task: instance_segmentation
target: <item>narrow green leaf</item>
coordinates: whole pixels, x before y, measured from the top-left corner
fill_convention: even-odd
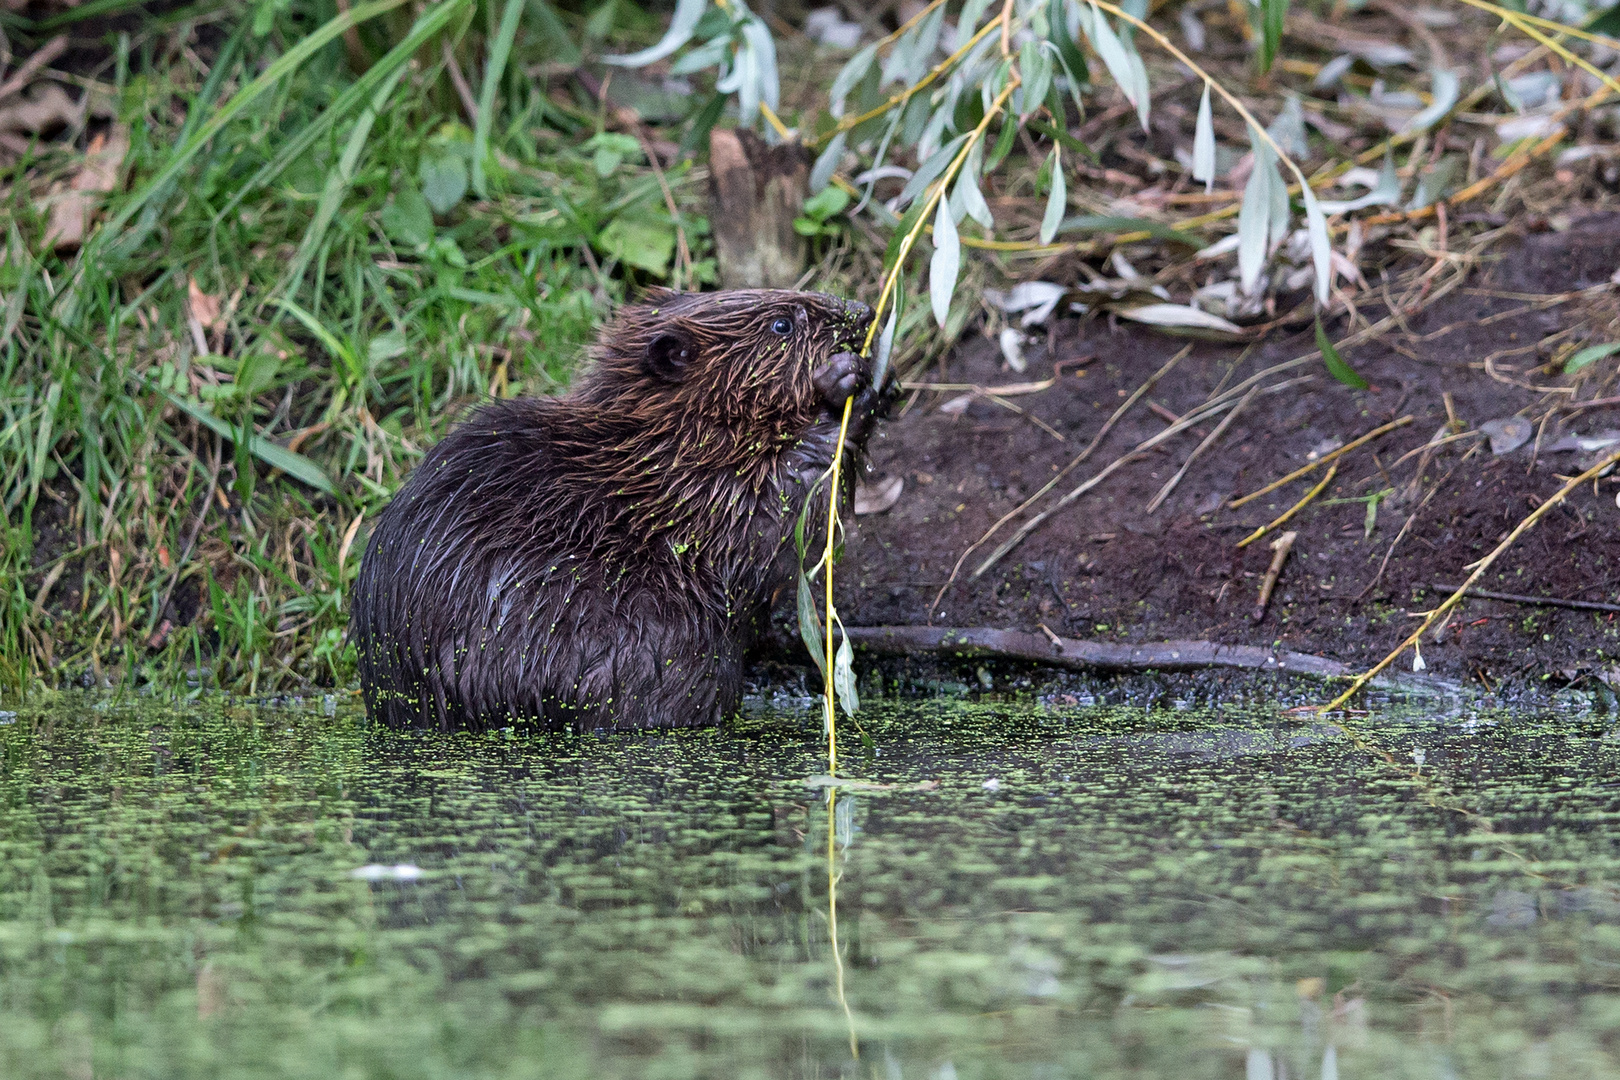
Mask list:
[[[524,0],[506,0],[500,24],[490,48],[479,99],[475,125],[472,161],[472,187],[480,199],[487,196],[484,168],[495,109],[495,101],[501,80],[511,52],[524,6]]]
[[[967,41],[978,28],[979,22],[992,0],[966,0],[959,17],[957,39],[959,43]]]
[[[311,487],[328,494],[334,493],[333,485],[322,468],[304,455],[283,447],[256,434],[250,434],[247,441],[247,451],[274,469],[278,469]],[[233,444],[239,444],[242,433],[240,428],[217,417],[200,403],[180,397],[168,391],[163,391],[165,397],[176,407]]]
[[[1051,60],[1034,38],[1024,42],[1020,50],[1018,63],[1023,92],[1023,114],[1027,116],[1038,110],[1044,102],[1047,89],[1051,81],[1052,69]]]
[[[801,569],[798,574],[798,591],[797,602],[799,629],[803,640],[818,669],[825,679],[825,642],[819,616],[808,576]]]
[[[851,643],[846,635],[841,638],[835,656],[833,682],[841,706],[846,715],[852,716],[859,711],[859,700],[856,687],[856,680],[853,668],[853,655]]]
[[[813,195],[827,188],[831,180],[843,158],[846,141],[846,132],[839,132],[831,141],[818,157],[812,169],[809,182],[809,190]]]
[[[1012,148],[1019,126],[1015,121],[1009,118],[1003,125],[996,143],[984,165],[983,173],[987,174],[994,171],[1006,157]]]
[[[932,310],[938,325],[944,327],[960,268],[960,242],[948,199],[940,198],[934,224],[934,252],[931,260],[929,281]]]
[[[1141,86],[1137,70],[1132,63],[1131,54],[1116,34],[1101,11],[1093,5],[1081,4],[1081,27],[1120,90],[1142,115],[1147,103],[1141,100]]]
[[[876,57],[878,44],[874,42],[861,49],[848,60],[835,78],[828,93],[830,115],[841,118],[845,110],[845,98],[861,81],[870,69]]]
[[[1301,189],[1315,276],[1315,296],[1319,305],[1328,304],[1332,270],[1331,244],[1325,218],[1308,184]]]
[[[1042,245],[1050,244],[1063,220],[1067,206],[1066,185],[1061,162],[1061,146],[1054,145],[1049,159],[1051,171],[1050,178],[1051,186],[1039,233],[1039,240]]]
[[[1438,124],[1456,105],[1460,94],[1460,82],[1455,72],[1443,69],[1435,69],[1432,73],[1432,103],[1412,117],[1402,129],[1402,134],[1422,132]]]
[[[1089,84],[1090,74],[1084,55],[1078,47],[1072,35],[1069,24],[1068,7],[1075,0],[1049,0],[1048,17],[1050,38],[1057,51],[1059,61],[1072,84],[1070,88],[1078,107],[1080,90]]]
[[[873,372],[873,384],[880,388],[884,386],[889,372],[890,364],[901,305],[901,297],[897,283],[896,291],[891,303],[891,308],[888,319],[878,339]]]
[[[1566,361],[1563,369],[1566,374],[1575,372],[1599,360],[1620,352],[1620,341],[1592,346],[1582,349],[1575,353]]]
[[[1252,131],[1253,165],[1245,187],[1238,220],[1240,283],[1246,293],[1253,294],[1267,257],[1271,207],[1270,181],[1276,175],[1271,166],[1269,149]]]
[[[983,153],[983,141],[975,143],[959,174],[952,197],[954,214],[969,216],[987,230],[993,228],[994,218],[980,188],[978,179]]]
[[[1196,121],[1193,153],[1192,176],[1195,181],[1203,181],[1206,185],[1206,193],[1212,191],[1216,173],[1216,147],[1212,116],[1210,84],[1206,81],[1204,86]]]
[[[926,159],[919,167],[902,190],[895,203],[896,208],[902,208],[908,205],[942,174],[953,159],[967,136],[959,135]]]
[[[1367,389],[1370,384],[1343,360],[1323,328],[1320,316],[1315,320],[1315,336],[1317,345],[1323,357],[1324,363],[1330,375],[1338,381],[1355,389]]]

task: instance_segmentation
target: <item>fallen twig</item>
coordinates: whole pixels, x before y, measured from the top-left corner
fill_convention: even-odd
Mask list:
[[[1526,605],[1609,612],[1620,612],[1620,604],[1573,600],[1551,597],[1543,597],[1521,594],[1504,593],[1478,589],[1466,588],[1465,592],[1468,597],[1493,600]],[[1432,587],[1438,590],[1450,592],[1458,590],[1459,586],[1436,583]]]
[[[1130,452],[1117,459],[1097,474],[1068,493],[1056,503],[1024,524],[972,573],[973,578],[979,578],[1044,522],[1100,483],[1124,464],[1197,423],[1236,406],[1237,402],[1230,396],[1241,390],[1246,391],[1252,383],[1252,379],[1227,393],[1227,399],[1209,403],[1191,411],[1178,423],[1141,442]],[[1305,375],[1260,389],[1261,396],[1277,393],[1314,378],[1313,374]]]
[[[1146,508],[1146,513],[1150,515],[1156,511],[1174,490],[1200,455],[1220,438],[1233,421],[1259,392],[1259,386],[1250,389],[1189,455],[1178,471],[1165,483]]]
[[[25,88],[38,72],[65,51],[69,43],[69,35],[61,34],[52,39],[33,52],[4,83],[0,85],[0,100],[7,98]]]
[[[1282,526],[1326,489],[1336,475],[1339,463],[1335,462],[1321,481],[1296,503],[1273,521],[1258,528],[1235,546],[1240,549],[1259,539],[1267,533]]]
[[[940,589],[929,607],[929,618],[957,577],[967,557],[999,530],[1001,526],[1023,512],[1042,498],[1095,451],[1100,443],[1125,414],[1190,353],[1192,346],[1187,344],[1175,354],[1128,397],[1105,422],[1084,450],[1036,492],[999,519],[958,557],[945,584]]]
[[[1379,427],[1335,450],[1256,491],[1228,502],[1228,509],[1235,509],[1269,493],[1303,476],[1372,440],[1390,431],[1410,423],[1415,418],[1410,414]]]
[[[1261,582],[1258,599],[1251,615],[1253,621],[1258,622],[1263,619],[1273,590],[1298,534],[1291,530],[1281,534],[1270,545],[1274,553],[1272,560]]]
[[[1302,653],[1252,646],[1231,646],[1205,640],[1175,640],[1143,645],[1058,638],[1054,641],[1039,633],[989,628],[939,628],[915,626],[851,627],[843,629],[851,643],[872,651],[894,655],[942,654],[961,657],[992,657],[1023,660],[1074,670],[1138,671],[1179,671],[1220,668],[1295,672],[1323,677],[1348,676],[1350,667],[1338,661]]]
[[[942,392],[971,393],[988,397],[1020,395],[1040,392],[1056,384],[1056,377],[1035,382],[989,386],[971,383],[930,383],[907,381],[902,381],[899,386],[904,390],[922,390]]]

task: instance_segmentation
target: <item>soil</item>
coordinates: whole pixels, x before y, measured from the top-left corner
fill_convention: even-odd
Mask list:
[[[1379,660],[1415,626],[1411,613],[1430,609],[1530,511],[1598,456],[1564,438],[1620,428],[1616,408],[1548,411],[1573,399],[1533,388],[1571,382],[1546,371],[1550,335],[1578,325],[1570,340],[1613,321],[1616,289],[1602,289],[1620,265],[1620,215],[1597,215],[1496,248],[1497,260],[1463,287],[1407,316],[1405,327],[1346,352],[1344,359],[1372,384],[1360,391],[1332,380],[1318,359],[1275,379],[1311,372],[1313,381],[1251,402],[1198,460],[1155,514],[1145,507],[1209,431],[1210,423],[1175,437],[1051,518],[980,579],[970,573],[1024,518],[1016,519],[967,559],[947,589],[956,560],[991,526],[1075,458],[1120,403],[1185,343],[1151,329],[1108,319],[1062,319],[1027,349],[1028,371],[1008,371],[993,340],[968,341],[918,381],[992,386],[1055,378],[1045,391],[1008,398],[1030,414],[1023,417],[980,396],[958,412],[943,407],[962,393],[921,391],[873,438],[868,485],[901,476],[904,490],[892,509],[851,518],[845,555],[836,574],[840,613],[847,624],[997,627],[1122,642],[1190,639],[1285,648],[1365,667]],[[1421,654],[1431,674],[1487,686],[1607,675],[1620,650],[1616,613],[1470,598]],[[1620,511],[1613,477],[1578,491],[1503,556],[1477,587],[1495,592],[1620,604]],[[1316,351],[1310,326],[1253,348],[1202,342],[1148,396],[1155,405],[1178,416],[1263,368]],[[1253,619],[1259,583],[1273,557],[1267,539],[1239,551],[1236,541],[1293,505],[1323,474],[1321,470],[1233,511],[1225,504],[1386,422],[1410,414],[1414,421],[1345,456],[1333,484],[1286,526],[1299,534],[1262,619]],[[1169,422],[1142,402],[1036,509],[1043,508]],[[1448,424],[1447,398],[1465,429],[1520,413],[1536,423],[1540,436],[1498,457],[1482,436],[1461,437],[1427,456],[1413,454]],[[1596,364],[1574,397],[1589,401],[1613,371],[1613,359]],[[1392,489],[1370,521],[1366,497]],[[1361,314],[1374,322],[1387,312],[1370,302]]]

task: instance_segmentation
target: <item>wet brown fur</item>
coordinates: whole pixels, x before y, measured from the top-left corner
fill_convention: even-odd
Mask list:
[[[743,654],[767,615],[771,597],[794,573],[793,528],[810,488],[830,464],[844,400],[855,394],[850,452],[862,446],[880,400],[857,353],[871,315],[863,306],[812,293],[753,290],[705,294],[658,293],[624,311],[601,334],[588,369],[564,397],[503,400],[482,406],[429,452],[395,497],[369,538],[354,596],[351,624],[369,713],[392,726],[473,727],[512,723],[587,730],[697,725],[715,722],[734,710],[740,698]]]

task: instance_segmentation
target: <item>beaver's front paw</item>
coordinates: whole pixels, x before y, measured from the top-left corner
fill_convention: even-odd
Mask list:
[[[828,362],[813,372],[812,378],[813,385],[832,411],[841,411],[845,403],[856,391],[866,377],[861,359],[851,352],[841,352],[830,358]]]

